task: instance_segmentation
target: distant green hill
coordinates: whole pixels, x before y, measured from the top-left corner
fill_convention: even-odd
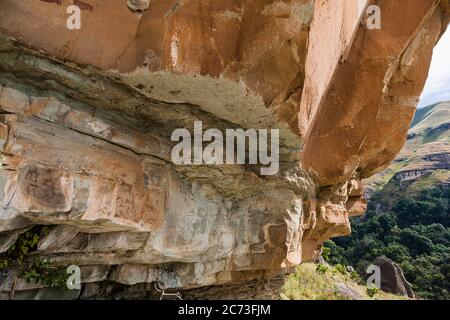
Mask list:
[[[444,102],[417,110],[405,145],[395,160],[381,173],[376,175],[366,181],[367,196],[376,191],[384,190],[388,193],[405,194],[417,194],[426,189],[432,186],[450,185],[450,102]]]
[[[440,127],[441,125],[450,123],[450,102],[443,102],[426,107],[417,110],[411,126],[410,133],[425,133],[426,130]]]
[[[435,104],[433,105],[427,106],[417,110],[414,117],[411,127],[412,128],[418,124],[420,122],[434,110],[438,105],[439,104]]]

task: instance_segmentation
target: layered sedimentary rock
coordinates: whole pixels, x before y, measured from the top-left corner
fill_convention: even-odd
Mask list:
[[[214,285],[216,289],[198,291],[214,297],[221,286],[228,291],[242,281],[273,281],[295,264],[318,258],[323,240],[350,233],[349,217],[364,213],[366,203],[362,196],[361,180],[384,168],[394,157],[403,144],[430,63],[432,50],[448,22],[448,1],[417,0],[341,1],[286,0],[244,1],[193,0],[189,1],[14,0],[0,0],[0,63],[1,149],[2,153],[0,231],[1,249],[6,252],[19,236],[34,226],[45,225],[48,232],[42,233],[34,255],[47,259],[54,265],[80,265],[86,298],[97,295],[93,283],[108,281],[132,287],[136,286],[187,289],[192,297],[200,297],[195,288]],[[280,169],[275,176],[262,176],[259,165],[175,165],[171,158],[171,133],[180,127],[193,131],[195,121],[202,121],[204,128],[278,129],[280,133]],[[5,273],[1,291],[34,289],[15,279],[18,275],[12,269]],[[381,10],[381,29],[366,28],[367,8],[376,4]],[[77,5],[81,11],[81,29],[67,29],[68,5]],[[252,296],[266,286],[251,285]]]

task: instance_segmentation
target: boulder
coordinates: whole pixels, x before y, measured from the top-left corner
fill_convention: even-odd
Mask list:
[[[416,298],[416,297],[412,289],[412,285],[406,280],[401,269],[398,264],[387,258],[383,256],[375,259],[374,264],[380,267],[381,277],[381,287],[380,289],[386,292],[404,296],[412,299]]]

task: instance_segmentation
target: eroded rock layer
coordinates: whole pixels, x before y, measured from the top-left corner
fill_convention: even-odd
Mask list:
[[[257,293],[272,288],[292,265],[318,258],[323,240],[351,233],[349,218],[365,212],[361,180],[384,168],[401,148],[427,73],[433,48],[448,22],[448,1],[417,0],[341,1],[286,0],[282,1],[203,0],[181,1],[86,0],[82,1],[0,0],[0,144],[3,168],[0,172],[0,254],[8,251],[22,234],[37,226],[44,226],[35,251],[31,253],[57,266],[80,265],[84,291],[73,296],[86,298],[107,295],[103,282],[139,289],[139,297],[156,288],[183,289],[188,297],[225,296],[235,289],[239,296],[262,297]],[[280,129],[280,169],[275,176],[261,176],[259,165],[175,165],[171,158],[171,133],[178,128],[193,130],[195,121],[202,121],[204,129]],[[2,271],[0,289],[6,296],[12,291],[25,294],[45,285],[27,283],[13,266]],[[365,25],[367,7],[375,4],[381,9],[382,29],[371,30]],[[67,6],[74,4],[81,8],[81,30],[67,29]],[[247,292],[238,284],[253,280]]]

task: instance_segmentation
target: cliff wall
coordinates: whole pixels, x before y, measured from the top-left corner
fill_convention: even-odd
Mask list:
[[[433,48],[449,21],[448,1],[418,0],[357,0],[353,1],[273,0],[111,1],[89,0],[0,0],[0,87],[2,168],[0,172],[0,252],[7,252],[18,238],[29,230],[39,229],[39,242],[32,253],[56,266],[80,265],[85,292],[96,293],[95,283],[107,281],[131,287],[157,284],[166,288],[192,290],[206,286],[230,288],[243,281],[270,282],[301,262],[317,259],[323,240],[351,233],[349,218],[365,212],[361,180],[383,170],[402,148],[428,71]],[[173,131],[184,127],[194,133],[194,123],[200,121],[205,129],[279,129],[279,171],[274,175],[261,175],[261,165],[249,164],[221,165],[177,165],[171,160]],[[12,267],[3,272],[2,292],[38,289],[20,279],[19,271]],[[69,5],[76,5],[81,11],[81,29],[70,30],[67,26]],[[381,10],[381,29],[373,29],[367,25],[374,5]]]

